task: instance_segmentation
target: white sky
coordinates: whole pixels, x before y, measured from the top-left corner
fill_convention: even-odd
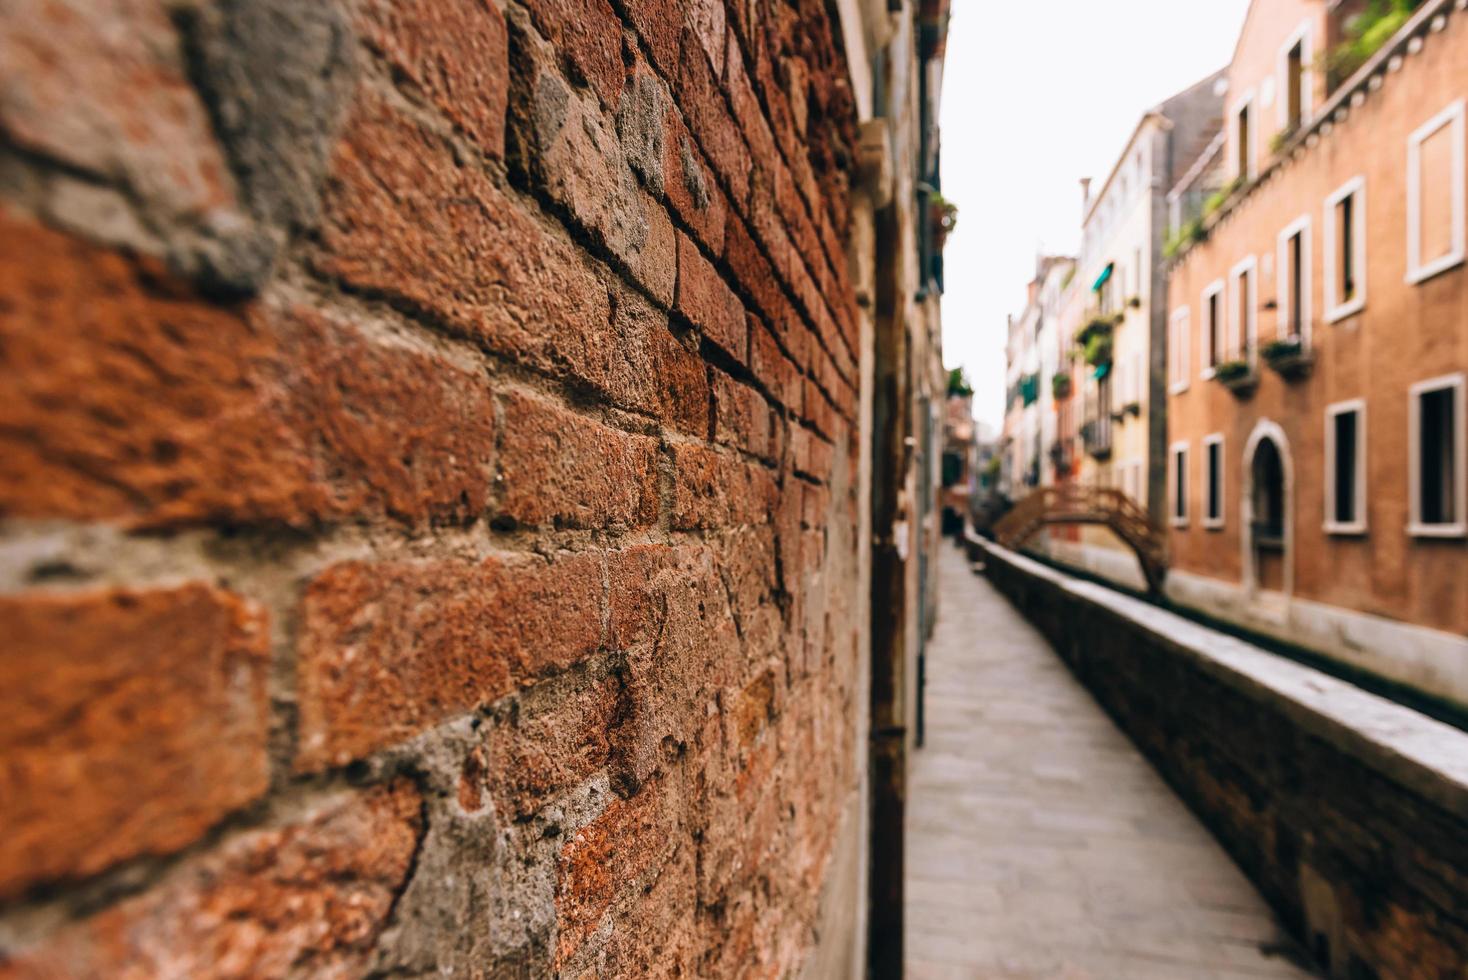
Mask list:
[[[976,388],[974,416],[996,427],[1002,423],[1006,314],[1021,312],[1037,251],[1073,255],[1078,245],[1081,210],[1080,177],[1104,179],[1144,111],[1225,65],[1230,60],[1249,0],[1017,0],[1008,3],[954,0],[942,93],[942,179],[944,196],[959,207],[958,223],[945,248],[944,355],[947,366],[964,365]]]

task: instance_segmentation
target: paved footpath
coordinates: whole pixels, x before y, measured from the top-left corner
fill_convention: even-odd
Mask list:
[[[972,574],[963,556],[945,542],[940,567],[941,615],[927,658],[927,743],[913,762],[908,835],[907,976],[913,980],[1052,980],[1208,980],[1310,976],[1277,952],[1280,932],[1267,906],[1219,846],[1075,680],[1043,639],[985,580]]]

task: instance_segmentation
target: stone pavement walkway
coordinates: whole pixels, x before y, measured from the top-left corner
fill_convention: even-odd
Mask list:
[[[1267,906],[1218,845],[1076,681],[1046,643],[985,580],[972,574],[962,554],[945,543],[940,568],[940,618],[927,658],[927,743],[913,761],[908,823],[906,950],[910,980],[1038,978],[1065,980],[1202,980],[1310,976],[1274,950],[1285,944]]]

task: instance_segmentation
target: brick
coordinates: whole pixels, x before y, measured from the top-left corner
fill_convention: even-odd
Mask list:
[[[614,747],[615,773],[624,785],[635,786],[665,770],[672,751],[675,757],[696,740],[705,720],[707,705],[741,668],[743,658],[727,592],[710,548],[699,544],[677,548],[649,544],[609,555],[610,632],[615,646],[626,651],[625,688],[626,713],[617,731]]]
[[[704,529],[765,522],[769,519],[777,494],[774,478],[763,467],[742,462],[738,458],[696,446],[680,445],[675,447],[675,495],[672,518],[675,529]]]
[[[540,398],[516,392],[506,395],[503,401],[503,431],[499,460],[499,479],[504,489],[495,511],[522,524],[582,528],[644,528],[656,520],[659,506],[656,441],[644,436],[631,435],[557,407]]]
[[[769,330],[757,322],[750,322],[751,354],[750,362],[753,373],[762,381],[778,402],[791,409],[798,410],[802,404],[803,392],[802,378],[795,365],[784,353]]]
[[[615,108],[622,89],[624,70],[622,55],[622,29],[620,21],[607,0],[527,0],[526,4],[537,28],[571,67],[577,80],[589,85],[604,105]]]
[[[673,227],[664,209],[639,187],[613,119],[591,98],[571,88],[556,68],[553,51],[527,37],[520,52],[526,64],[516,66],[523,76],[517,83],[517,115],[514,123],[524,150],[524,165],[532,181],[631,272],[653,299],[664,306],[672,304],[674,265]]]
[[[721,80],[724,72],[725,49],[727,28],[723,0],[691,0],[686,17],[693,37],[702,49],[716,80]]]
[[[0,127],[15,144],[131,190],[143,202],[167,216],[195,217],[232,204],[236,196],[227,164],[213,136],[213,128],[181,61],[179,40],[162,0],[11,0],[0,23]]]
[[[306,309],[211,304],[148,260],[136,260],[0,213],[0,288],[12,304],[0,327],[0,364],[12,381],[0,417],[0,514],[102,520],[144,528],[204,523],[308,525],[342,519],[383,515],[410,522],[471,519],[483,510],[488,490],[492,416],[482,377],[428,351],[370,340],[358,327]]]
[[[500,813],[515,820],[532,816],[559,793],[578,785],[608,764],[612,753],[612,741],[626,712],[621,678],[605,668],[573,671],[540,683],[498,707],[489,725],[487,775],[490,790]]]
[[[322,252],[313,259],[319,270],[357,289],[418,310],[488,348],[548,374],[567,375],[602,389],[611,388],[604,334],[611,310],[607,287],[569,241],[550,232],[519,203],[502,193],[477,170],[460,166],[448,145],[379,100],[364,93],[337,149],[326,197]]]
[[[275,316],[282,338],[282,366],[289,395],[285,417],[302,442],[314,479],[325,499],[318,513],[324,517],[358,517],[384,515],[412,524],[476,519],[486,507],[491,477],[491,453],[495,437],[490,392],[483,372],[426,349],[373,340],[351,324],[298,306]]]
[[[687,123],[726,188],[735,207],[742,210],[750,200],[750,174],[752,163],[749,152],[728,109],[701,45],[685,30],[680,57],[675,92]]]
[[[748,336],[744,310],[737,297],[719,275],[718,271],[699,251],[697,245],[680,231],[678,237],[678,283],[675,309],[714,343],[742,364],[748,358]]]
[[[777,447],[774,434],[773,416],[767,403],[757,391],[739,383],[721,372],[712,373],[713,383],[713,406],[715,422],[714,431],[716,440],[765,459],[773,459]]]
[[[239,521],[283,519],[317,507],[299,442],[273,417],[254,367],[275,357],[275,345],[242,308],[210,306],[152,263],[91,246],[0,211],[0,295],[7,297],[7,313],[0,321],[0,363],[8,380],[0,421],[0,511],[9,516],[90,518],[152,525],[225,516]]]
[[[238,977],[353,976],[369,973],[374,946],[410,873],[422,833],[421,800],[411,784],[401,781],[369,790],[338,792],[315,802],[287,824],[235,835],[214,851],[186,863],[153,888],[57,932],[0,966],[0,977],[183,976],[213,980]]]
[[[491,703],[527,683],[585,660],[599,647],[602,635],[603,568],[599,554],[576,554],[549,561],[533,556],[493,557],[477,563],[451,559],[387,562],[353,561],[330,566],[310,581],[301,603],[298,672],[301,745],[295,768],[307,772],[345,763],[412,736],[457,715]]]
[[[632,799],[613,799],[602,813],[566,842],[558,859],[556,902],[558,940],[555,959],[558,966],[569,960],[592,935],[606,913],[620,897],[637,894],[654,882],[656,874],[680,843],[671,813],[669,783],[648,784]]]
[[[618,131],[630,164],[653,194],[662,196],[673,213],[713,255],[722,254],[728,203],[713,171],[686,127],[663,81],[640,60],[631,73],[628,93],[618,111]]]
[[[359,7],[357,24],[363,38],[489,156],[498,159],[504,155],[504,138],[509,79],[508,40],[504,18],[493,0],[368,0]]]
[[[262,613],[236,596],[201,584],[149,591],[116,590],[26,594],[0,599],[0,620],[5,623],[6,653],[0,660],[0,681],[12,702],[0,722],[0,749],[7,763],[0,771],[0,797],[6,800],[6,834],[0,837],[0,897],[14,897],[34,883],[92,875],[130,857],[172,853],[194,842],[223,817],[260,796],[268,782],[268,630]]]
[[[653,64],[665,79],[671,81],[676,77],[683,24],[683,0],[623,0],[623,5],[633,26],[648,48]]]
[[[726,232],[724,262],[743,293],[750,297],[767,322],[777,327],[783,319],[795,317],[793,308],[783,292],[774,269],[742,220],[731,215]]]
[[[696,346],[696,337],[685,342],[670,332],[668,316],[634,292],[625,289],[613,292],[612,330],[598,341],[609,362],[604,374],[615,403],[653,415],[673,429],[702,437],[708,436],[708,379],[703,361],[689,346]]]

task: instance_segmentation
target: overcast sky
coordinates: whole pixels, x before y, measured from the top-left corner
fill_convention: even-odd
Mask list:
[[[1020,312],[1037,250],[1073,255],[1078,243],[1081,208],[1079,178],[1104,179],[1144,111],[1225,65],[1230,58],[1249,0],[1019,0],[1007,3],[954,0],[945,67],[942,115],[943,195],[959,207],[959,222],[945,249],[944,352],[947,366],[966,366],[976,388],[975,417],[997,427],[1003,419],[1005,315]]]

